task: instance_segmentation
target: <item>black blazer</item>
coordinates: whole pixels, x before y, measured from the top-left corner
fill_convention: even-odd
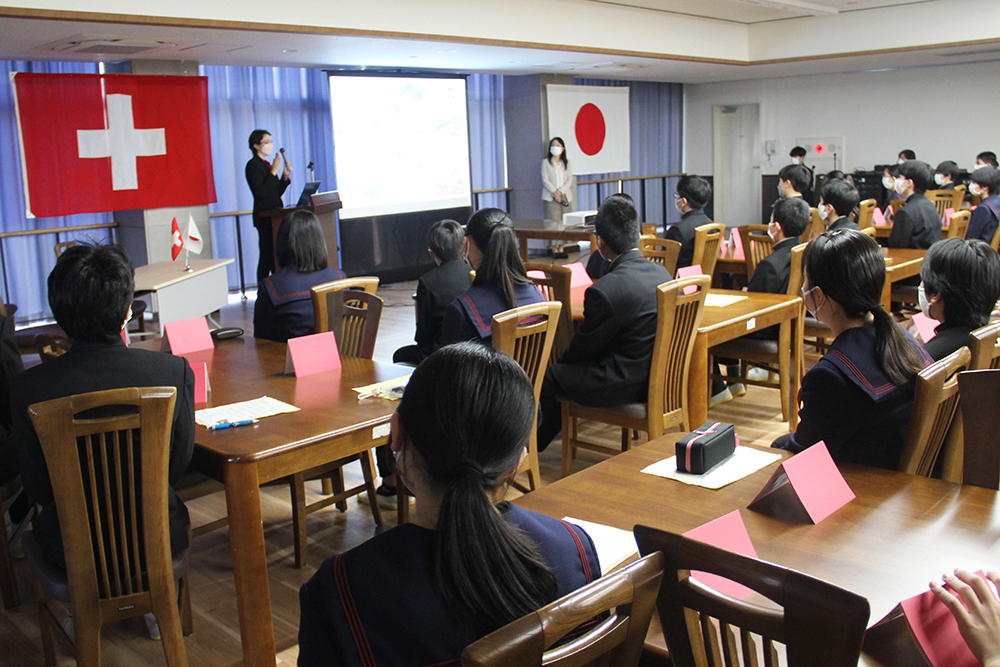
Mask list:
[[[129,387],[173,386],[177,388],[172,427],[169,466],[169,484],[174,485],[188,468],[194,448],[194,376],[186,359],[166,353],[127,348],[121,340],[110,344],[76,341],[67,353],[51,361],[29,369],[15,378],[12,387],[13,435],[20,463],[23,484],[32,499],[43,508],[33,522],[34,534],[47,560],[60,567],[65,567],[63,548],[49,475],[41,448],[27,412],[29,405],[81,393]],[[188,547],[189,513],[172,488],[168,486],[168,502],[171,548],[176,555]]]
[[[253,212],[254,224],[259,225],[265,222],[270,226],[270,220],[259,216],[260,212],[283,208],[281,197],[288,186],[289,182],[271,173],[271,165],[265,160],[255,156],[246,163],[245,173],[246,179],[254,199]]]
[[[584,303],[584,319],[559,362],[548,369],[547,374],[556,384],[558,394],[587,405],[615,405],[646,400],[651,359],[657,325],[657,306],[656,287],[672,279],[665,267],[644,258],[637,248],[617,257],[606,275],[586,289]]]
[[[930,340],[925,342],[924,347],[933,360],[938,361],[948,356],[961,348],[969,344],[969,338],[972,328],[960,325],[950,327],[945,323],[941,323],[935,329],[935,335]]]
[[[460,258],[455,258],[435,267],[421,277],[418,282],[416,296],[416,331],[414,340],[423,355],[427,356],[443,346],[442,332],[445,310],[449,304],[470,288],[470,266]]]
[[[903,206],[896,212],[891,232],[887,242],[888,248],[904,248],[927,249],[934,243],[941,240],[942,221],[934,204],[922,193],[915,193],[908,198]]]
[[[847,216],[843,216],[836,219],[836,220],[829,224],[826,231],[834,231],[840,229],[852,229],[856,231],[860,231],[860,227]]]
[[[0,314],[0,374],[0,423],[0,484],[15,477],[20,470],[12,437],[11,395],[10,390],[12,379],[23,371],[23,367],[19,350],[15,339],[12,321],[6,316]]]
[[[773,246],[771,254],[765,257],[758,263],[748,286],[748,291],[762,293],[783,294],[787,292],[790,275],[791,249],[800,243],[799,237],[791,237],[783,240]]]
[[[666,233],[666,239],[680,242],[682,245],[678,259],[677,268],[690,266],[693,259],[695,236],[695,228],[707,224],[712,224],[712,220],[705,215],[702,209],[694,209],[683,214],[679,222],[667,228]]]

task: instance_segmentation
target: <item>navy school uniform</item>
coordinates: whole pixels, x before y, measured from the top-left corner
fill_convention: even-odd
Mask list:
[[[314,312],[311,297],[311,287],[346,278],[344,271],[331,267],[308,273],[299,272],[293,267],[283,267],[280,271],[264,279],[258,293],[254,309],[254,337],[284,342],[291,338],[307,335],[315,333]]]
[[[831,223],[829,225],[826,231],[834,231],[838,229],[852,229],[856,231],[860,231],[860,227],[847,216],[841,216]]]
[[[926,350],[933,360],[938,361],[948,356],[969,343],[969,336],[973,328],[963,325],[950,326],[944,322],[935,326],[935,335],[924,344]]]
[[[434,532],[413,524],[404,524],[377,536],[346,553],[326,559],[317,572],[300,590],[301,617],[298,666],[382,666],[405,667],[459,665],[459,657],[466,646],[481,637],[462,619],[449,614],[432,583]],[[506,520],[529,538],[557,578],[557,599],[600,577],[600,566],[592,540],[580,527],[502,502],[498,507]]]
[[[499,289],[491,285],[474,285],[458,298],[451,302],[446,309],[441,334],[443,345],[467,341],[481,341],[485,344],[491,344],[492,336],[492,316],[509,310]],[[537,287],[532,284],[521,284],[514,289],[518,307],[539,303],[545,300]]]
[[[1000,194],[989,197],[981,202],[972,213],[969,226],[966,235],[967,239],[978,239],[990,244],[996,232],[1000,218]]]
[[[682,215],[681,220],[677,223],[668,227],[665,234],[665,239],[677,241],[682,244],[677,263],[678,269],[692,265],[693,258],[696,228],[706,224],[712,224],[712,220],[704,213],[703,209],[692,209]]]
[[[895,214],[893,226],[886,245],[890,248],[904,248],[927,249],[934,243],[941,239],[942,220],[934,204],[922,193],[914,193],[909,197],[901,208]]]

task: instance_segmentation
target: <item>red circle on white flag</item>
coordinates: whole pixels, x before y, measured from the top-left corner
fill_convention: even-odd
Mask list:
[[[593,103],[587,103],[581,107],[577,114],[575,122],[575,132],[577,143],[585,155],[592,156],[600,152],[603,147],[606,136],[606,126],[604,116],[600,109]]]

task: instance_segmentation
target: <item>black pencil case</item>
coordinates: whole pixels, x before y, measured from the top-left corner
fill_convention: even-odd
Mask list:
[[[694,474],[704,474],[733,454],[736,446],[735,428],[732,424],[717,422],[708,422],[681,439],[676,444],[677,471]]]

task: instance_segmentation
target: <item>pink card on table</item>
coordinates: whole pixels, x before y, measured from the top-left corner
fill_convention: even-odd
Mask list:
[[[194,396],[195,405],[207,403],[207,395],[211,390],[208,372],[208,364],[204,362],[189,362],[193,372],[195,381]]]
[[[571,288],[582,287],[588,287],[593,284],[593,281],[587,273],[584,265],[580,262],[563,265],[571,271]]]
[[[956,212],[954,208],[945,208],[945,214],[944,219],[950,223],[951,218],[955,213]]]
[[[917,313],[912,318],[913,323],[916,327],[922,341],[926,343],[935,336],[935,328],[941,323],[921,313]]]
[[[723,516],[684,533],[684,536],[749,557],[757,558],[757,554],[748,533],[739,511],[735,510]],[[741,600],[751,594],[752,590],[738,583],[717,575],[697,571],[693,576],[700,582],[724,594]]]
[[[843,477],[832,458],[824,442],[820,441],[782,464],[790,482],[813,522],[817,524],[835,511],[855,498],[854,494]]]
[[[957,623],[953,615],[931,590],[902,601],[900,605],[916,640],[932,665],[936,667],[975,667],[979,664],[960,634]]]
[[[676,274],[677,279],[693,276],[698,276],[704,274],[700,265],[696,265],[692,266],[678,268]],[[691,285],[684,288],[684,294],[690,294],[697,291],[697,286]]]
[[[289,339],[286,357],[285,374],[293,372],[298,378],[318,373],[341,368],[341,362],[335,336],[332,331]]]
[[[213,349],[214,345],[206,320],[203,316],[184,320],[171,322],[164,325],[165,336],[164,349],[169,351],[178,356],[193,352]]]
[[[879,207],[875,207],[873,214],[873,218],[875,226],[885,226],[887,223],[883,212]]]
[[[745,259],[744,250],[742,243],[742,237],[737,228],[732,229],[732,235],[734,239],[734,244],[733,259],[741,260]]]

